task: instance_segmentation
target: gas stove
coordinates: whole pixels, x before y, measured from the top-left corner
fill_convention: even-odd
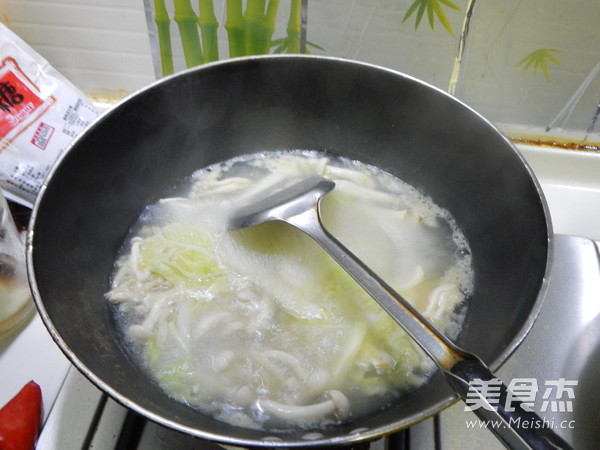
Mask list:
[[[600,441],[600,435],[593,422],[600,407],[600,396],[594,386],[595,377],[600,371],[600,262],[597,245],[600,237],[600,154],[575,152],[523,146],[519,148],[538,178],[548,202],[555,233],[555,254],[548,292],[542,311],[532,330],[517,351],[497,373],[507,383],[515,379],[535,380],[539,387],[563,380],[577,383],[568,394],[568,405],[551,403],[542,390],[536,399],[536,407],[547,405],[543,416],[556,430],[577,448],[593,448],[593,444]],[[146,420],[118,404],[96,388],[71,365],[54,343],[36,314],[22,327],[0,338],[0,405],[4,403],[32,378],[43,388],[44,422],[37,449],[93,448],[98,449],[147,449],[180,448],[206,450],[224,448],[217,445],[173,431]],[[490,449],[503,447],[462,403],[457,403],[440,414],[392,436],[355,446],[356,450],[371,449]]]

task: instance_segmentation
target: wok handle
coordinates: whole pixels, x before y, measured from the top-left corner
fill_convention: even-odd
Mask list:
[[[543,427],[531,429],[514,425],[523,423],[534,424],[543,423],[542,419],[534,413],[523,409],[521,402],[511,401],[510,406],[515,405],[514,411],[508,411],[504,406],[510,394],[508,388],[490,372],[484,363],[475,356],[457,347],[424,318],[412,305],[392,288],[331,234],[327,230],[321,222],[318,205],[295,216],[287,217],[285,221],[303,231],[314,239],[357,281],[423,349],[436,363],[446,376],[450,385],[463,400],[467,402],[469,392],[475,392],[487,407],[481,407],[473,410],[481,419],[494,421],[503,425],[488,427],[505,446],[514,449],[571,449],[569,445],[549,428]],[[500,385],[500,398],[491,396],[482,389],[476,390],[477,380],[492,381]]]
[[[566,450],[572,448],[566,441],[552,430],[549,422],[540,417],[514,395],[502,381],[493,374],[483,362],[473,355],[468,355],[469,357],[459,362],[449,370],[443,369],[444,374],[454,390],[466,404],[486,425],[508,449],[533,449],[537,450],[556,449],[562,449]]]

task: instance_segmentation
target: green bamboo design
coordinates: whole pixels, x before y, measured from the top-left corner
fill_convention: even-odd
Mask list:
[[[245,46],[244,37],[245,29],[242,8],[242,0],[227,0],[227,17],[225,25],[225,28],[228,34],[229,51],[230,57],[237,57],[245,55]]]
[[[557,49],[541,48],[529,54],[518,62],[514,67],[518,67],[522,66],[523,73],[527,72],[530,68],[533,70],[534,75],[538,75],[538,71],[542,72],[546,79],[550,79],[550,76],[548,62],[551,62],[557,65],[561,65],[559,61],[552,53],[561,52]]]
[[[426,11],[429,23],[432,30],[434,29],[435,19],[436,16],[447,32],[454,36],[454,32],[443,8],[442,9],[442,4],[451,9],[460,11],[460,7],[450,0],[414,0],[414,1],[406,12],[402,22],[406,22],[411,15],[416,12],[415,27],[417,30]]]
[[[275,25],[279,4],[279,0],[269,0],[266,13],[263,24],[261,38],[262,38],[261,47],[261,53],[265,54],[268,53],[271,47],[272,37],[275,30]]]
[[[271,47],[275,47],[274,53],[300,53],[301,49],[301,16],[302,0],[292,0],[289,20],[287,26],[287,34],[285,38],[281,38],[276,40],[271,43]],[[314,44],[312,44],[307,42],[307,46],[311,46],[323,50]]]
[[[245,54],[250,55],[254,55],[263,53],[263,47],[262,43],[264,39],[264,30],[263,25],[265,18],[265,12],[266,0],[248,0],[244,17],[245,31],[244,35],[245,43]]]
[[[203,56],[205,62],[215,61],[219,59],[217,31],[219,25],[214,13],[213,0],[199,0],[199,16],[198,21],[201,31]]]
[[[203,58],[200,43],[200,39],[197,27],[197,23],[198,19],[191,5],[190,0],[174,0],[175,11],[174,20],[178,25],[180,33],[187,67],[192,67],[203,63]]]
[[[159,39],[159,45],[162,75],[165,76],[173,73],[174,71],[171,42],[170,33],[170,19],[165,4],[164,0],[154,0],[155,12],[155,22],[157,26],[157,30]]]
[[[276,53],[299,53],[301,49],[301,18],[302,0],[292,0],[286,38],[273,40],[280,0],[246,0],[245,12],[242,0],[226,0],[227,17],[224,26],[227,33],[229,46],[229,57],[235,57],[269,53],[274,46]],[[189,0],[173,0],[175,13],[173,19],[177,24],[181,38],[186,66],[190,67],[219,59],[218,32],[219,23],[215,14],[213,0],[198,0],[198,16],[195,12]],[[155,19],[157,27],[163,76],[174,72],[170,30],[171,21],[164,0],[154,0],[155,12]],[[314,44],[308,43],[309,46],[323,50]]]
[[[287,28],[287,34],[289,41],[288,47],[287,49],[288,53],[300,53],[301,22],[301,0],[292,0],[290,15]]]

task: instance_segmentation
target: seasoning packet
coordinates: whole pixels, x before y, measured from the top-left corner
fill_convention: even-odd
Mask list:
[[[99,114],[91,102],[83,93],[57,71],[40,55],[4,25],[0,23],[0,187],[7,198],[23,205],[31,207],[47,175],[59,156],[71,142]]]

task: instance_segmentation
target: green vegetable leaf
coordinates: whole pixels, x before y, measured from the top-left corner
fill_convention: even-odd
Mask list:
[[[454,32],[447,17],[442,5],[444,5],[449,8],[460,11],[460,7],[450,0],[415,0],[411,5],[405,14],[402,21],[404,24],[416,11],[415,24],[415,29],[418,29],[424,13],[427,12],[428,21],[432,30],[434,29],[435,21],[435,16],[445,29],[453,36]]]
[[[213,245],[209,231],[188,225],[182,224],[172,224],[162,228],[160,232],[146,239],[140,247],[140,267],[147,270],[154,275],[160,277],[174,285],[197,287],[214,281],[215,279],[223,276],[223,270],[219,266],[214,254]]]
[[[523,73],[527,72],[532,67],[534,75],[537,75],[539,70],[543,73],[546,79],[550,79],[549,72],[548,62],[551,62],[557,65],[561,64],[556,57],[551,53],[561,51],[557,49],[541,48],[529,54],[518,62],[514,67],[518,67],[522,66]]]

